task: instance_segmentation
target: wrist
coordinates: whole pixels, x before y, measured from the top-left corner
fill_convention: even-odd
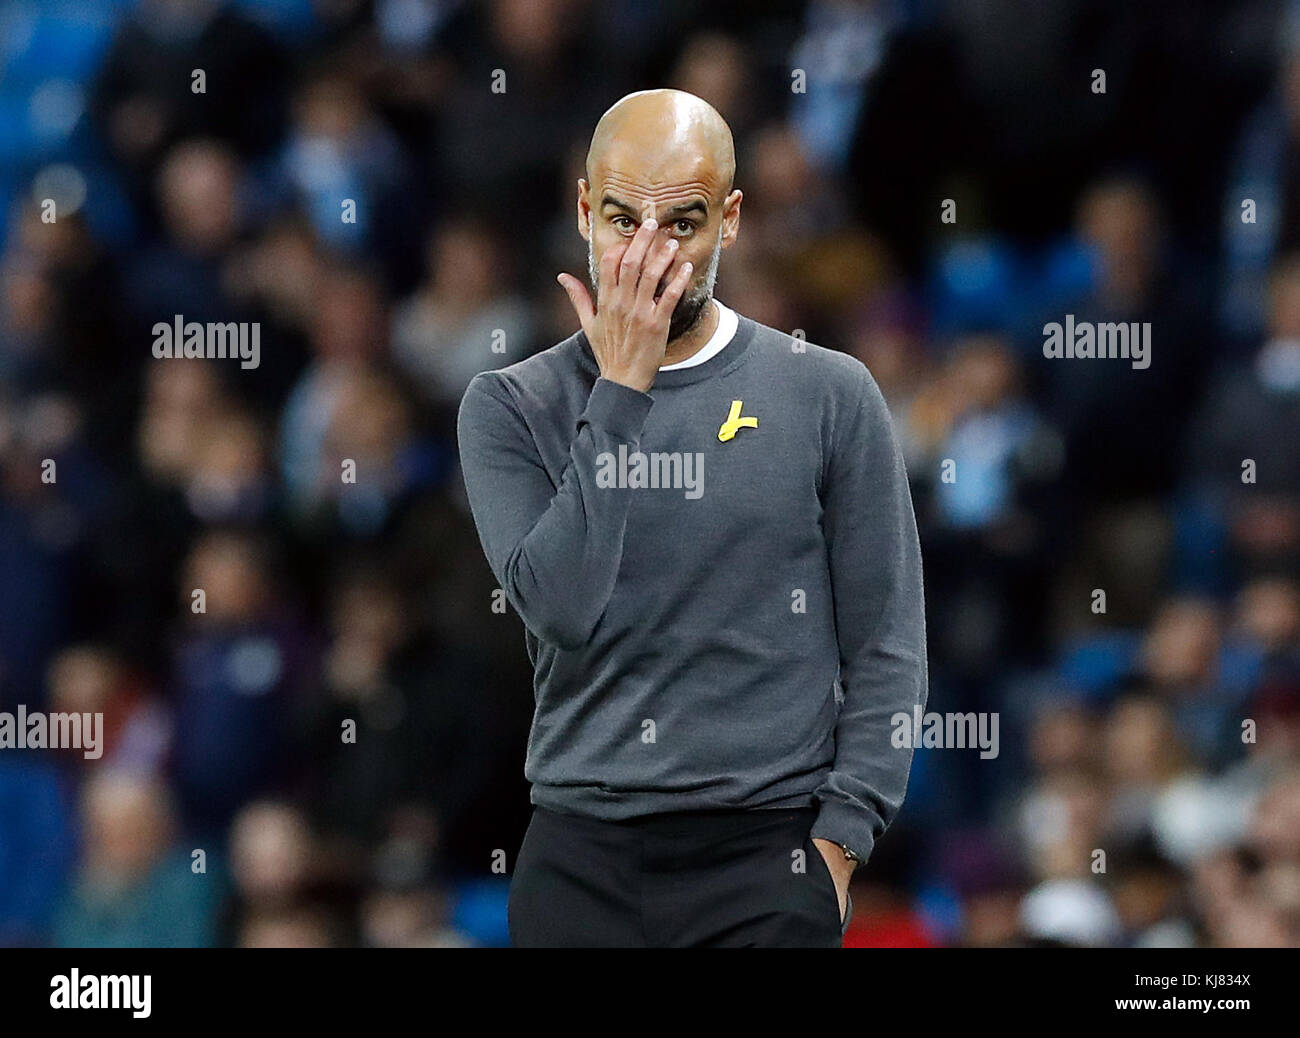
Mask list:
[[[648,391],[653,384],[654,378],[653,374],[647,377],[628,372],[612,372],[608,373],[602,372],[601,377],[607,380],[643,393]]]
[[[814,838],[814,842],[833,875],[838,883],[847,883],[857,865],[858,861],[846,856],[842,845],[826,838]]]

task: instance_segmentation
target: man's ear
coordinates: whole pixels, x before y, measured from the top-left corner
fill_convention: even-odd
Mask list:
[[[589,183],[583,178],[579,178],[577,182],[578,186],[577,211],[577,227],[580,235],[586,241],[590,241],[591,229],[591,217]]]
[[[739,226],[741,202],[744,194],[738,189],[731,192],[724,201],[722,220],[722,237],[721,241],[723,248],[730,247],[737,239]]]

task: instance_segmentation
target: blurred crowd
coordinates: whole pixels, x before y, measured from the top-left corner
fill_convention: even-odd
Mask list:
[[[904,811],[854,881],[855,917],[845,945],[1297,946],[1300,933],[1300,5],[1284,0],[775,0],[771,3],[607,0],[0,0],[0,709],[103,712],[104,754],[0,749],[0,945],[503,946],[508,870],[529,817],[523,762],[533,682],[519,618],[493,608],[493,590],[459,481],[453,418],[470,377],[549,347],[577,329],[555,272],[586,270],[573,204],[590,131],[603,110],[628,90],[670,84],[713,102],[734,130],[744,203],[739,241],[722,260],[716,295],[744,315],[862,359],[883,389],[904,444],[925,555],[933,711],[997,712],[1001,751],[918,750]],[[1043,357],[1043,324],[1077,320],[1151,322],[1152,364]],[[174,319],[260,324],[260,364],[154,358],[152,325]]]

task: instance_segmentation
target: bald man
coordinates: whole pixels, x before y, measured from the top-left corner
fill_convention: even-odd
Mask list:
[[[589,245],[590,293],[575,276],[560,274],[582,331],[525,361],[474,377],[460,405],[459,436],[465,488],[487,558],[508,600],[524,620],[537,700],[524,768],[535,807],[513,874],[507,916],[515,946],[840,946],[852,909],[848,880],[901,807],[911,763],[911,744],[897,745],[892,719],[925,707],[927,688],[921,557],[906,474],[881,392],[861,362],[754,322],[712,298],[720,253],[736,241],[741,209],[731,133],[720,115],[701,99],[677,90],[629,94],[605,113],[595,130],[577,196],[577,228]]]

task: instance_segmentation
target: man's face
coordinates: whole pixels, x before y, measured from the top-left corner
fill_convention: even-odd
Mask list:
[[[594,171],[593,182],[580,181],[579,221],[588,243],[589,276],[594,291],[599,292],[599,266],[606,249],[627,246],[645,218],[653,216],[658,223],[657,240],[677,239],[678,253],[656,288],[656,299],[686,262],[692,263],[696,273],[674,309],[667,338],[672,341],[689,332],[703,315],[714,290],[722,249],[735,240],[739,211],[740,191],[724,196],[727,184],[717,182],[710,170],[696,167],[677,177],[633,175],[613,163]]]
[[[668,341],[673,341],[692,329],[703,314],[706,305],[711,298],[715,285],[722,247],[722,237],[718,234],[706,265],[696,267],[700,272],[692,280],[675,307],[669,323]],[[599,292],[599,260],[596,255],[594,235],[588,239],[588,262],[589,276],[594,292]],[[656,289],[655,297],[657,300],[666,285],[677,272],[679,260],[674,262]]]

